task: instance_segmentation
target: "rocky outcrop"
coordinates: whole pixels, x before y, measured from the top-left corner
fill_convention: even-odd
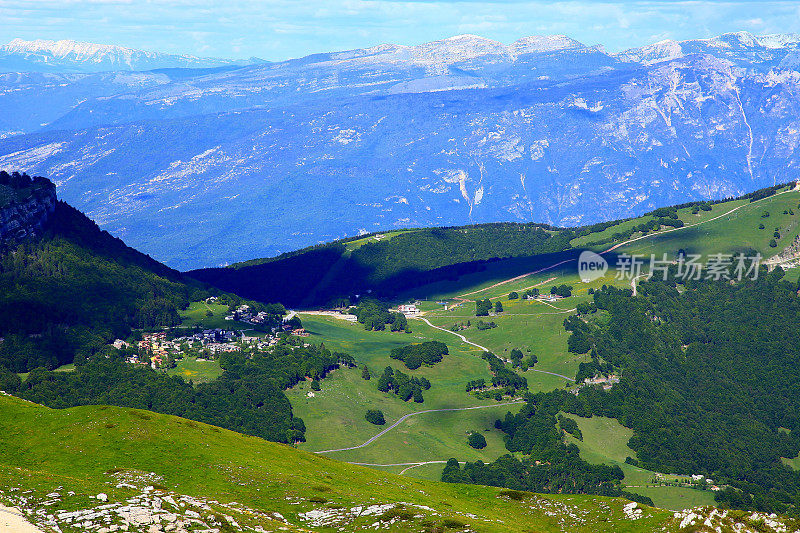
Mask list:
[[[41,178],[35,178],[31,183],[30,187],[24,189],[26,196],[20,199],[16,189],[7,185],[0,185],[12,198],[0,205],[0,244],[5,244],[41,234],[55,208],[57,199],[55,186],[48,180]]]
[[[800,235],[794,238],[792,243],[779,253],[762,262],[771,272],[777,265],[784,269],[792,268],[800,266]]]

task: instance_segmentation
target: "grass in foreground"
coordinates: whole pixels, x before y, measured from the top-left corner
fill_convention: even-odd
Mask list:
[[[58,508],[72,510],[100,504],[88,498],[101,492],[107,494],[110,504],[131,498],[133,489],[118,484],[119,476],[129,472],[151,480],[155,490],[205,498],[215,508],[236,502],[257,512],[248,514],[250,531],[257,525],[276,531],[277,526],[325,531],[343,528],[351,532],[371,528],[375,522],[390,531],[436,531],[468,529],[481,532],[567,531],[654,531],[673,523],[672,513],[646,507],[640,520],[628,519],[623,510],[624,500],[582,495],[538,496],[473,485],[451,485],[402,477],[339,462],[266,441],[174,417],[136,410],[107,407],[83,407],[57,411],[0,395],[0,492],[1,501],[12,501],[16,493],[24,490],[29,511],[41,510],[45,516],[54,511],[42,503],[54,489],[64,497]],[[360,516],[350,510],[363,505],[390,505],[404,502],[405,507],[393,507],[380,516]],[[269,513],[281,513],[288,521],[287,525],[277,524]],[[311,517],[326,516],[333,517],[323,525]],[[63,523],[63,531],[78,530]]]

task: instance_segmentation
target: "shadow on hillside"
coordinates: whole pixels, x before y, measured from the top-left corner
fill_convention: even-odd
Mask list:
[[[317,307],[326,305],[334,298],[368,294],[381,298],[393,298],[411,291],[415,297],[424,298],[435,290],[441,291],[445,287],[457,290],[459,282],[469,275],[472,281],[483,271],[488,275],[512,277],[558,265],[556,271],[577,270],[577,259],[582,250],[574,250],[536,255],[499,258],[458,263],[429,270],[406,269],[384,279],[373,280],[374,271],[352,258],[344,258],[339,247],[327,247],[279,260],[236,268],[216,268],[191,271],[187,275],[243,297],[264,302],[280,302],[289,307]],[[612,266],[617,256],[607,253],[606,258]]]

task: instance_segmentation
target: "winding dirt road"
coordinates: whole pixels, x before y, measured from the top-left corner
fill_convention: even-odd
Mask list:
[[[490,408],[524,403],[524,401],[516,401],[514,402],[498,403],[496,404],[470,407],[437,409],[426,410],[410,413],[403,416],[394,423],[366,441],[362,444],[356,446],[337,449],[333,449],[314,452],[318,454],[345,451],[357,449],[367,446],[409,418],[416,415],[435,412],[446,412],[463,411]],[[401,464],[396,465],[380,465],[383,466],[404,466]],[[406,463],[409,464],[417,464],[415,463]]]
[[[488,353],[490,350],[478,344],[468,340],[465,336],[456,332],[434,325],[427,319],[423,317],[412,317],[424,322],[431,327],[457,336],[464,342],[468,344],[476,347]],[[573,378],[556,373],[533,368],[528,370],[551,375],[563,378],[572,382]]]

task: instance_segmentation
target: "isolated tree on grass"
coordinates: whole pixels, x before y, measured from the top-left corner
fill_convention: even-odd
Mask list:
[[[477,432],[471,432],[468,438],[468,443],[472,448],[477,449],[481,449],[485,448],[487,444],[485,437],[481,434]]]
[[[367,366],[363,364],[362,371],[362,379],[366,380],[370,380],[371,378],[371,374]]]
[[[365,415],[365,419],[369,422],[375,425],[384,425],[386,422],[383,414],[381,410],[369,409]]]
[[[495,304],[494,308],[496,313],[500,313],[503,312],[503,306],[501,302],[500,301],[496,301]]]

